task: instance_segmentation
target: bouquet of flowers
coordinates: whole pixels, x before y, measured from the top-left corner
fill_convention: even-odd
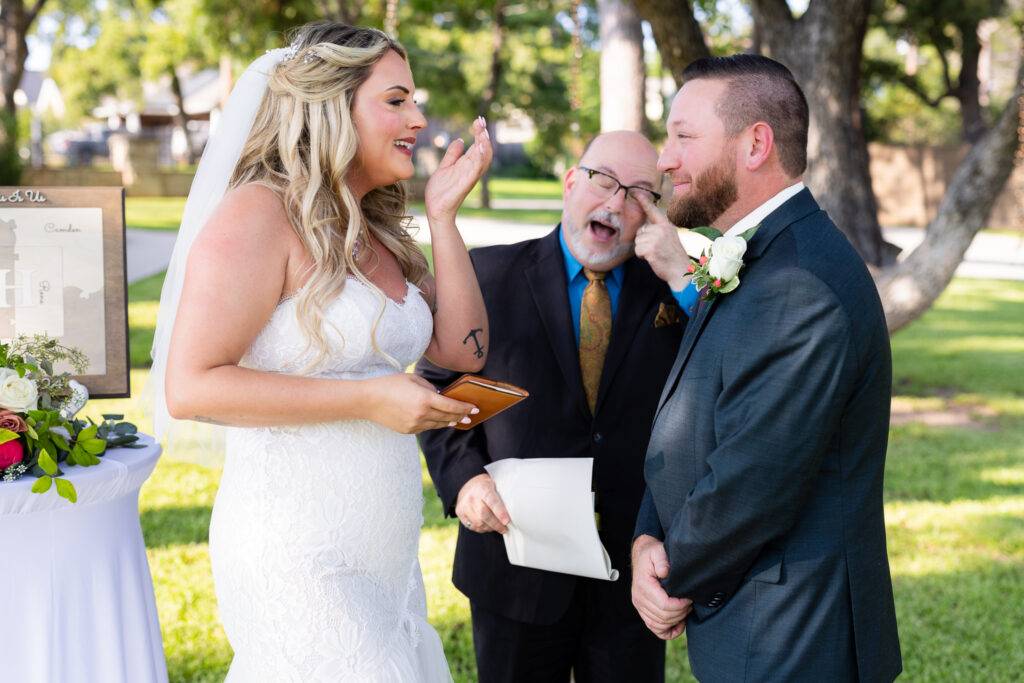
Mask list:
[[[9,482],[28,474],[38,478],[31,491],[42,494],[55,485],[58,495],[76,503],[77,494],[72,483],[63,477],[58,463],[87,466],[96,465],[108,447],[140,447],[134,424],[118,422],[122,415],[105,415],[101,424],[75,419],[74,415],[83,407],[88,397],[85,387],[73,380],[68,372],[54,373],[53,364],[64,360],[80,375],[88,368],[88,360],[79,349],[62,345],[46,335],[20,336],[8,343],[0,343],[0,481]]]

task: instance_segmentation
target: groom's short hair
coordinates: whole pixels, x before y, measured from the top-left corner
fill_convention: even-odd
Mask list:
[[[785,172],[792,177],[800,176],[806,168],[809,113],[806,98],[791,71],[781,63],[761,55],[738,54],[726,57],[701,58],[690,63],[682,72],[680,86],[690,80],[705,79],[720,80],[726,82],[726,89],[716,104],[716,113],[725,126],[726,134],[731,137],[758,121],[766,122],[773,131],[780,164]]]

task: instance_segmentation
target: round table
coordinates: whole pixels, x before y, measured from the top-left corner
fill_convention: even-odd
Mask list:
[[[37,478],[27,475],[14,482],[0,484],[0,574],[4,587],[0,601],[0,680],[34,683],[132,683],[167,682],[167,673],[152,583],[139,519],[138,492],[156,465],[162,448],[150,436],[140,437],[145,449],[109,449],[96,467],[60,466],[75,486],[79,501],[73,504],[57,495],[54,488],[41,495],[29,491]]]

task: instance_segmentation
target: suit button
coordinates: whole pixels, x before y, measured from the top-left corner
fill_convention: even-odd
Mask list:
[[[597,433],[594,433],[592,438],[594,443],[598,443],[602,440],[603,436],[600,432],[595,432]]]

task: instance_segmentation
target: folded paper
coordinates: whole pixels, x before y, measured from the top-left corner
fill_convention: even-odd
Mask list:
[[[611,567],[611,561],[598,535],[591,485],[593,458],[534,458],[530,459],[502,459],[486,466],[509,513],[511,521],[503,537],[510,564],[612,581],[618,579],[619,571]]]

